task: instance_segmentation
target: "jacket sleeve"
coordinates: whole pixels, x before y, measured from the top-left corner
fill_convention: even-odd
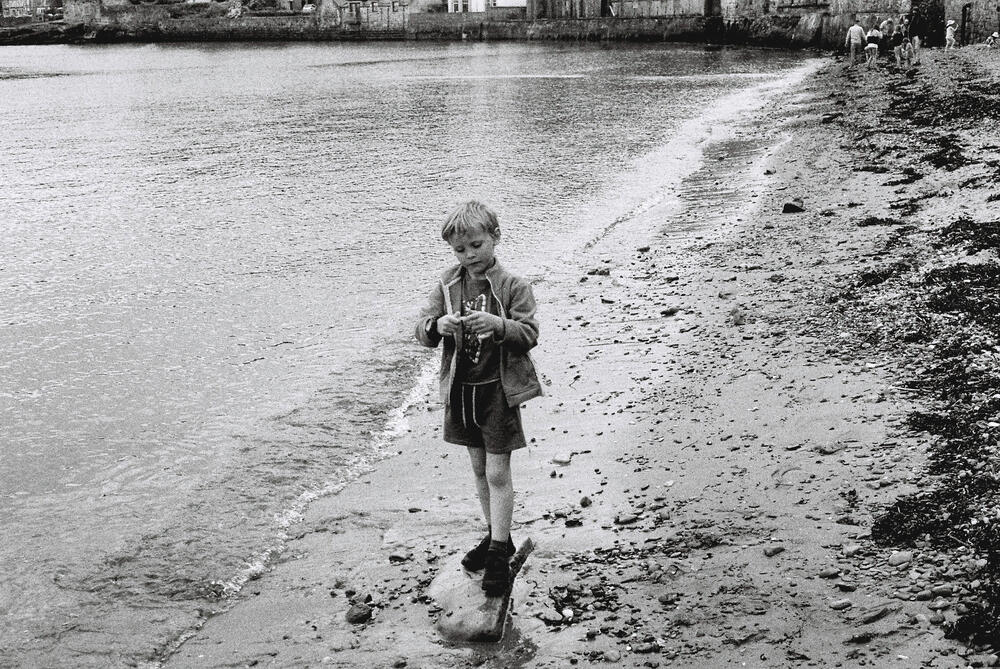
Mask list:
[[[512,350],[527,352],[536,345],[539,332],[538,322],[535,318],[536,304],[530,284],[521,279],[516,279],[512,282],[510,302],[507,306],[507,313],[504,322],[504,337],[500,343]]]
[[[422,345],[433,348],[437,346],[443,337],[436,331],[436,320],[445,314],[444,297],[440,285],[436,285],[432,290],[429,296],[427,305],[421,312],[416,325],[415,333],[417,341]]]

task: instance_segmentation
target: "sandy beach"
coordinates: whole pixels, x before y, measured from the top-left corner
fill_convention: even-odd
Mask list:
[[[515,583],[512,621],[501,644],[446,644],[433,629],[437,609],[425,590],[437,572],[477,542],[482,530],[465,452],[440,442],[441,409],[432,394],[408,412],[408,433],[394,444],[395,454],[340,493],[313,503],[282,559],[168,654],[166,667],[563,667],[567,666],[678,667],[956,667],[997,665],[989,639],[955,623],[985,598],[993,568],[954,515],[957,543],[918,528],[894,537],[878,520],[902,498],[981,478],[974,467],[935,469],[942,437],[912,418],[939,405],[934,386],[906,380],[928,370],[936,341],[974,330],[983,344],[970,353],[988,376],[998,349],[989,323],[971,323],[953,310],[924,318],[922,337],[903,337],[920,313],[928,272],[961,262],[995,267],[996,237],[969,256],[968,236],[940,234],[959,218],[975,229],[995,220],[999,157],[997,83],[1000,50],[970,48],[951,53],[927,49],[913,72],[854,70],[832,59],[790,94],[755,113],[706,149],[705,165],[684,181],[679,193],[568,257],[562,275],[533,277],[543,332],[537,356],[548,394],[524,409],[529,448],[514,455],[514,541],[529,537],[538,545]],[[371,618],[354,624],[345,616],[354,604],[366,604]],[[995,447],[997,423],[976,414]]]

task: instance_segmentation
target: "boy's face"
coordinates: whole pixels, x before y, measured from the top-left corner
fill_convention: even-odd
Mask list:
[[[475,230],[464,234],[453,235],[448,241],[457,260],[474,276],[480,276],[492,265],[494,258],[495,241],[490,234],[482,230]]]

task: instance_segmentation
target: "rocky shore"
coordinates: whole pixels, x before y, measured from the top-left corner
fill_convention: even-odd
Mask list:
[[[679,193],[571,254],[561,275],[534,277],[543,327],[539,356],[549,394],[525,409],[530,448],[515,455],[515,540],[530,536],[537,546],[517,580],[511,626],[501,644],[445,644],[433,632],[436,607],[426,588],[442,565],[475,543],[481,532],[465,454],[439,442],[440,410],[432,396],[409,415],[410,431],[378,468],[339,494],[316,502],[282,560],[188,638],[171,641],[159,651],[166,666],[512,667],[619,666],[625,667],[996,666],[999,560],[996,455],[1000,433],[998,275],[1000,148],[999,52],[966,48],[955,52],[924,50],[922,64],[911,71],[851,69],[837,61],[706,149],[705,165],[685,181]]]

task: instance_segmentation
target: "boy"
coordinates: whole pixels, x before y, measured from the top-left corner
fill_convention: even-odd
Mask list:
[[[421,313],[415,332],[419,343],[432,348],[443,342],[440,376],[440,395],[445,407],[444,441],[468,447],[476,488],[488,529],[486,537],[461,560],[464,567],[472,572],[484,569],[482,587],[489,596],[503,594],[511,585],[509,558],[516,552],[510,534],[514,494],[511,479],[510,452],[526,446],[518,405],[543,393],[528,351],[536,345],[538,333],[533,293],[528,283],[503,269],[493,254],[501,235],[496,213],[476,200],[457,207],[444,222],[440,237],[448,242],[459,264],[445,271],[438,286],[431,291],[428,305]]]
[[[865,43],[865,32],[859,21],[855,20],[853,24],[848,30],[845,42],[845,48],[849,50],[850,67],[853,67],[860,59]]]

